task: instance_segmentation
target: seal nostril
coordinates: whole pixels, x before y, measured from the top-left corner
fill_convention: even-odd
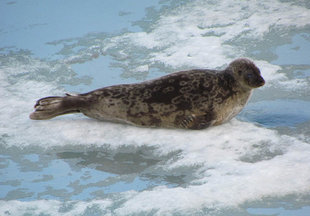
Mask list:
[[[262,86],[263,85],[265,84],[265,80],[261,77],[260,77],[259,82]]]

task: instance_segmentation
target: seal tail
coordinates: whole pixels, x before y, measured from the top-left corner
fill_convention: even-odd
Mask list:
[[[58,97],[51,96],[53,97],[47,97],[39,99],[34,106],[35,110],[34,112],[29,115],[30,119],[35,120],[44,120],[53,118],[57,116],[67,114],[80,112],[81,105],[83,101],[83,100],[80,96],[76,96],[67,94],[67,96],[63,97]]]

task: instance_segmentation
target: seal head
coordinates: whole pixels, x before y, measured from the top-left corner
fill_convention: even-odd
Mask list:
[[[265,83],[265,81],[261,75],[259,68],[251,61],[249,59],[243,58],[239,58],[241,59],[237,59],[230,63],[228,69],[232,71],[233,75],[238,82],[239,82],[241,86],[248,89],[257,88],[263,86]]]

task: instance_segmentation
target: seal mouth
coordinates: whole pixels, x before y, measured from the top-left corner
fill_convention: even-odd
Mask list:
[[[258,80],[257,85],[258,83],[258,87],[260,87],[264,85],[265,85],[265,79],[264,81],[263,77],[260,77]]]
[[[259,77],[255,80],[249,81],[248,84],[250,86],[253,88],[257,88],[262,86],[265,85],[265,80],[261,77]]]

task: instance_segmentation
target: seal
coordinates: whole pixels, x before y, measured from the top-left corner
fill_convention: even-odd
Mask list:
[[[101,120],[131,124],[136,126],[153,127],[195,129],[203,129],[214,125],[218,125],[228,121],[238,114],[247,103],[252,93],[253,89],[263,86],[265,82],[258,68],[251,60],[245,58],[241,58],[233,61],[223,70],[196,69],[185,71],[176,72],[159,78],[134,84],[125,84],[106,87],[82,94],[75,95],[67,94],[63,97],[46,97],[37,101],[35,105],[35,111],[29,115],[32,120],[39,120],[50,119],[60,115],[80,112],[89,117]]]

